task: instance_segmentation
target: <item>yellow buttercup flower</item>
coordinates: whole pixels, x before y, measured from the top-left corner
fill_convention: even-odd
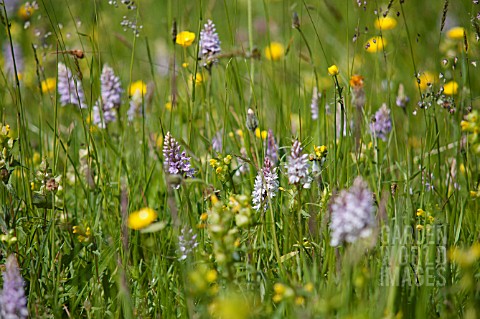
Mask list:
[[[458,83],[455,82],[455,81],[451,81],[443,85],[444,91],[442,92],[446,95],[456,95],[458,91]]]
[[[268,60],[277,61],[281,59],[284,55],[285,50],[284,47],[281,43],[277,42],[271,42],[270,45],[265,48],[264,52],[265,56]]]
[[[397,20],[391,17],[382,17],[376,20],[375,21],[375,28],[377,29],[386,30],[390,30],[395,28],[397,24]]]
[[[56,87],[56,79],[51,77],[41,82],[41,89],[43,93],[51,93],[55,91]]]
[[[307,283],[304,287],[305,291],[309,292],[313,292],[314,288],[314,285],[311,283]]]
[[[337,66],[335,65],[330,65],[332,66],[328,67],[328,73],[332,76],[338,75],[339,74],[339,70]]]
[[[286,291],[286,286],[281,283],[275,283],[273,287],[273,289],[276,294],[283,295]]]
[[[187,47],[191,45],[195,39],[195,37],[196,37],[194,33],[187,31],[183,31],[179,33],[178,32],[176,39],[176,43],[183,47]]]
[[[195,83],[196,87],[197,86],[201,85],[204,81],[204,79],[201,73],[196,73],[196,75],[194,78],[194,74],[190,75],[190,84],[193,79],[194,79]]]
[[[264,141],[266,139],[268,135],[268,131],[264,130],[262,130],[261,133],[261,137]]]
[[[465,30],[463,27],[454,27],[450,29],[449,29],[446,34],[447,38],[455,40],[462,39],[463,39],[464,34]]]
[[[18,15],[21,19],[26,20],[30,19],[35,10],[36,9],[32,6],[31,5],[27,7],[26,6],[24,3],[19,9],[18,11]]]
[[[213,270],[209,270],[206,274],[206,279],[209,283],[213,283],[214,282],[217,280],[218,274],[216,270],[212,269]]]
[[[258,138],[262,137],[261,136],[261,132],[260,128],[257,127],[255,130],[255,136]]]
[[[297,296],[295,299],[295,304],[299,306],[303,306],[305,303],[305,298],[302,296]]]
[[[421,91],[426,90],[429,85],[429,84],[433,84],[435,82],[436,76],[433,74],[427,71],[420,75],[420,76],[418,79],[420,80],[419,84]]]
[[[256,128],[255,132],[255,136],[258,138],[262,138],[264,140],[266,139],[268,135],[268,131],[264,130],[260,130],[260,128]]]
[[[157,214],[153,209],[146,207],[134,212],[129,215],[127,223],[128,227],[135,230],[139,230],[144,228],[148,226],[157,218]]]
[[[375,36],[375,37],[370,38],[367,42],[365,46],[367,52],[374,53],[381,51],[387,44],[387,40],[379,36]]]
[[[145,95],[147,91],[147,85],[142,81],[140,80],[132,83],[131,84],[129,88],[129,95],[132,96],[136,94],[138,94]]]

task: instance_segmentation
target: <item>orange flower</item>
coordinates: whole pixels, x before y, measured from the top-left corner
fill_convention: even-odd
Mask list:
[[[352,75],[349,82],[351,87],[358,88],[360,88],[364,86],[364,77],[360,75]]]

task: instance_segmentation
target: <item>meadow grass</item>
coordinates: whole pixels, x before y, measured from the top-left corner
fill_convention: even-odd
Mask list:
[[[478,318],[480,314],[480,205],[480,131],[477,66],[479,57],[480,7],[475,1],[276,1],[272,0],[206,1],[77,1],[43,0],[25,4],[19,0],[0,0],[1,33],[0,114],[1,122],[0,250],[3,268],[17,267],[8,256],[16,256],[31,318],[407,318]],[[6,290],[6,283],[0,297],[0,314],[4,316]],[[208,19],[217,29],[208,33]]]

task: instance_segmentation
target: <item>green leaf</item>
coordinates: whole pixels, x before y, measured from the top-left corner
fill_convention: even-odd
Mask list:
[[[139,231],[142,233],[150,233],[157,232],[163,230],[167,226],[167,222],[165,221],[161,221],[152,224],[145,228]]]

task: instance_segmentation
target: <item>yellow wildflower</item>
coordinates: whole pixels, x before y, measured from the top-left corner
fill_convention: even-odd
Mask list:
[[[189,63],[185,62],[183,64],[182,62],[182,67],[185,68],[187,68],[189,65]]]
[[[264,141],[266,139],[268,135],[268,131],[264,130],[262,131],[261,132],[261,137]]]
[[[266,57],[268,60],[277,61],[281,59],[284,55],[284,47],[281,43],[277,42],[271,42],[270,45],[265,48],[264,53]]]
[[[468,249],[466,249],[454,248],[449,251],[449,256],[452,261],[458,264],[462,267],[465,268],[470,266],[474,264],[480,257],[480,243],[476,242]]]
[[[42,159],[41,160],[41,156],[40,153],[36,152],[34,152],[32,159],[32,161],[34,165],[38,165],[40,164]]]
[[[206,280],[210,283],[212,283],[216,281],[218,276],[217,275],[217,271],[213,269],[211,270],[209,270],[206,275]]]
[[[209,163],[213,168],[216,166],[217,166],[217,160],[215,159],[211,159],[210,158]]]
[[[375,36],[375,37],[370,38],[367,42],[365,46],[367,52],[374,53],[376,53],[383,50],[383,49],[387,44],[387,40],[379,36]]]
[[[420,82],[418,83],[420,87],[421,91],[426,90],[429,85],[429,84],[433,84],[435,82],[436,76],[433,74],[427,71],[420,75],[420,76],[417,81],[419,80]]]
[[[463,131],[468,131],[470,129],[471,125],[471,123],[467,121],[463,120],[462,120],[460,124],[462,132]]]
[[[195,77],[194,75],[190,75],[190,83],[193,79],[195,81],[195,85],[197,86],[201,85],[204,81],[204,79],[201,73],[196,73]]]
[[[169,101],[165,103],[165,109],[169,110],[169,112],[172,108],[172,103]]]
[[[275,294],[272,299],[273,299],[274,304],[275,303],[279,303],[282,299],[283,298],[282,295]]]
[[[243,138],[243,130],[239,129],[238,130],[237,128],[236,133],[239,137]]]
[[[332,66],[328,67],[328,73],[332,76],[338,75],[339,74],[339,70],[337,66],[335,65],[330,65]]]
[[[375,27],[376,29],[385,30],[390,30],[395,28],[397,24],[397,20],[391,17],[381,17],[375,21]]]
[[[258,138],[262,137],[261,136],[261,132],[260,128],[257,127],[255,130],[255,136]]]
[[[419,208],[420,209],[417,209],[416,215],[420,217],[425,215],[425,211],[423,209]]]
[[[299,306],[303,306],[305,303],[305,298],[302,296],[297,296],[295,299],[295,304]]]
[[[273,289],[276,294],[282,295],[284,294],[286,290],[286,286],[281,283],[275,283]]]
[[[160,133],[156,138],[155,140],[155,144],[157,148],[163,148],[163,137]]]
[[[56,79],[51,77],[41,82],[41,89],[43,93],[51,93],[55,91],[56,87]]]
[[[136,211],[129,215],[127,223],[128,227],[135,230],[139,230],[144,228],[148,226],[157,218],[157,214],[153,209],[146,207]]]
[[[27,8],[26,4],[23,4],[19,9],[17,13],[18,13],[18,15],[21,19],[26,20],[30,19],[33,14],[35,10],[34,6],[29,5]]]
[[[455,81],[451,81],[443,85],[444,90],[443,93],[447,95],[456,95],[458,91],[458,83],[455,82]]]
[[[449,29],[446,34],[447,38],[454,40],[463,39],[465,30],[463,27],[454,27],[450,29]]]
[[[129,95],[132,96],[136,94],[138,94],[145,95],[147,91],[147,86],[143,81],[139,80],[140,81],[132,82],[134,83],[130,84],[129,91]]]
[[[212,205],[214,205],[219,202],[218,197],[214,194],[212,194],[212,196],[210,198]]]
[[[183,47],[187,47],[191,45],[195,39],[195,37],[196,37],[194,33],[187,31],[183,31],[179,33],[178,32],[176,39],[176,43]]]
[[[76,234],[78,241],[82,243],[88,243],[90,242],[92,238],[91,237],[92,233],[91,232],[91,228],[87,226],[87,227],[76,225],[78,226],[73,226],[72,230],[73,234]]]
[[[311,283],[307,283],[304,287],[305,291],[310,292],[312,292],[314,289],[314,285]]]
[[[314,149],[315,155],[319,158],[323,157],[324,153],[327,152],[327,147],[325,145],[319,146],[315,146],[314,144]]]
[[[232,159],[232,156],[231,155],[227,155],[223,160],[226,165],[230,164]]]
[[[419,224],[419,225],[416,226],[416,228],[419,232],[420,231],[424,229],[424,226]]]

